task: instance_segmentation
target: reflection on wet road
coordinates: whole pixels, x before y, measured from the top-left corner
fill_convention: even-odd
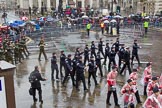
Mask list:
[[[15,77],[15,84],[16,104],[17,108],[107,108],[114,108],[113,95],[112,97],[111,95],[111,102],[113,105],[109,106],[106,105],[107,89],[107,83],[106,79],[107,71],[107,66],[103,66],[103,70],[105,77],[104,79],[101,79],[100,75],[98,75],[97,80],[99,82],[99,86],[95,88],[95,84],[92,80],[91,87],[90,86],[88,92],[84,92],[83,88],[82,87],[82,83],[81,83],[79,93],[71,84],[71,80],[72,79],[68,80],[66,87],[62,87],[61,81],[51,81],[51,69],[50,60],[51,54],[52,52],[56,52],[59,54],[58,52],[63,49],[66,50],[66,54],[72,53],[73,54],[74,49],[79,46],[83,48],[86,42],[89,46],[92,40],[98,42],[99,36],[95,37],[95,33],[92,33],[90,37],[90,38],[81,37],[81,35],[79,34],[72,34],[68,36],[64,37],[59,37],[55,40],[56,39],[53,39],[56,47],[51,48],[49,49],[47,45],[47,54],[49,61],[47,61],[47,62],[43,60],[39,62],[37,58],[38,58],[38,48],[32,49],[32,53],[29,58],[29,59],[24,60],[22,64],[18,64],[16,69],[14,79]],[[162,67],[158,65],[161,65],[162,57],[162,56],[156,56],[156,54],[158,55],[162,55],[161,49],[162,51],[162,47],[158,46],[162,44],[162,42],[160,41],[162,37],[158,36],[162,33],[154,32],[149,32],[149,33],[148,37],[142,38],[138,38],[138,39],[140,43],[143,48],[139,51],[140,60],[145,62],[149,61],[153,61],[153,67],[154,73],[152,74],[160,75],[162,68]],[[31,96],[29,96],[28,90],[30,86],[30,84],[28,80],[29,75],[33,70],[35,65],[41,66],[40,67],[40,68],[42,76],[47,78],[48,80],[42,83],[43,98],[44,102],[42,106],[38,101],[35,105],[34,103]],[[126,81],[128,77],[128,73],[127,71],[125,76],[120,76],[119,74],[117,81],[118,85],[117,87],[119,102],[122,108],[123,104],[122,95],[119,93],[121,88]],[[121,35],[120,38],[120,42],[126,44],[126,46],[131,46],[133,42],[134,37],[130,36]],[[103,39],[105,42],[109,42],[110,44],[115,41],[116,37],[105,37],[104,35]],[[145,98],[146,97],[142,97],[143,89],[142,85],[140,85],[140,80],[138,82],[139,85],[138,88],[143,102]],[[146,65],[144,63],[139,74],[140,78],[139,79],[141,78],[144,66]],[[142,106],[137,104],[136,108],[140,108]],[[86,83],[87,81],[87,72],[85,73],[86,77]],[[118,58],[116,55],[116,60],[118,60]],[[153,36],[152,34],[157,34]],[[102,36],[99,33],[100,37]],[[59,56],[58,54],[58,58],[59,60]]]

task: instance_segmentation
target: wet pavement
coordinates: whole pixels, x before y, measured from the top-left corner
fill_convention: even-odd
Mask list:
[[[88,91],[89,92],[84,92],[83,88],[81,83],[79,92],[75,90],[72,85],[70,78],[68,81],[66,87],[62,86],[60,81],[51,81],[51,71],[50,58],[53,52],[57,52],[59,60],[59,51],[65,50],[65,54],[70,54],[68,53],[74,54],[75,48],[78,47],[84,48],[85,44],[89,44],[89,47],[92,40],[96,42],[96,46],[101,36],[105,42],[109,42],[111,44],[115,41],[116,37],[103,36],[99,33],[98,37],[94,31],[92,31],[90,37],[85,37],[78,33],[70,33],[66,36],[52,37],[45,37],[45,39],[51,41],[46,41],[46,50],[49,61],[45,61],[42,55],[42,61],[38,62],[38,53],[39,49],[36,41],[32,41],[28,46],[31,53],[29,59],[25,59],[22,64],[18,64],[14,75],[16,102],[16,108],[100,108],[114,108],[113,99],[113,94],[111,97],[111,102],[113,105],[109,106],[106,105],[107,89],[107,83],[106,79],[107,71],[107,66],[103,66],[103,70],[105,77],[104,79],[101,79],[99,74],[96,80],[100,83],[98,87],[93,86],[95,85],[93,79],[91,79],[91,86]],[[121,33],[120,38],[120,43],[124,43],[128,46],[132,47],[133,40],[135,39],[139,40],[139,45],[143,46],[139,51],[139,56],[141,61],[144,62],[153,61],[153,69],[154,75],[160,75],[162,68],[161,64],[162,59],[161,54],[162,56],[162,47],[160,47],[162,44],[161,39],[162,41],[162,32],[154,30],[148,33],[148,35],[144,37],[134,36],[132,34],[128,35],[125,33]],[[44,103],[42,105],[38,102],[34,104],[31,96],[29,95],[28,90],[30,86],[28,79],[29,75],[33,70],[35,65],[40,66],[42,76],[47,78],[47,81],[42,82],[42,91]],[[121,93],[120,95],[120,90],[123,85],[126,81],[128,77],[128,71],[125,76],[118,76],[117,81],[117,90],[119,101],[121,108],[123,108],[123,101]],[[143,95],[143,88],[141,84],[140,85],[140,81],[145,65],[143,63],[140,73],[138,82],[139,86],[139,92],[143,102],[144,100]],[[137,105],[137,108],[141,108],[141,105]],[[87,83],[87,72],[85,72],[86,78]],[[118,58],[116,55],[116,61]],[[135,63],[134,67],[137,65]]]

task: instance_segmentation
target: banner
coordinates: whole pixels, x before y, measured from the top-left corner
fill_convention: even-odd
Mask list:
[[[0,108],[7,108],[6,98],[6,94],[5,87],[4,77],[0,77]]]

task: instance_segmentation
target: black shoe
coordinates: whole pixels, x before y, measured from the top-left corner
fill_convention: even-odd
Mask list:
[[[138,101],[138,104],[142,104],[141,100],[139,103]]]
[[[120,105],[119,104],[115,104],[115,106],[120,107]]]
[[[87,90],[89,89],[84,89],[85,92],[89,91]]]
[[[37,101],[37,99],[34,99],[34,103],[38,102]]]
[[[80,89],[78,88],[75,89],[78,91],[80,91]]]
[[[95,86],[98,86],[100,84],[96,83]]]
[[[88,82],[88,86],[91,86],[90,82],[89,84]]]
[[[74,88],[76,85],[77,84],[73,84]]]
[[[107,105],[111,105],[111,103],[107,103]]]
[[[55,81],[55,79],[53,78],[50,79],[53,81]]]
[[[38,101],[42,104],[43,104],[43,100]]]

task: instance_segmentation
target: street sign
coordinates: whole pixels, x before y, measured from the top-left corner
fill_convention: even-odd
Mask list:
[[[6,98],[6,94],[5,87],[4,77],[0,77],[0,107],[3,108],[7,108]]]

